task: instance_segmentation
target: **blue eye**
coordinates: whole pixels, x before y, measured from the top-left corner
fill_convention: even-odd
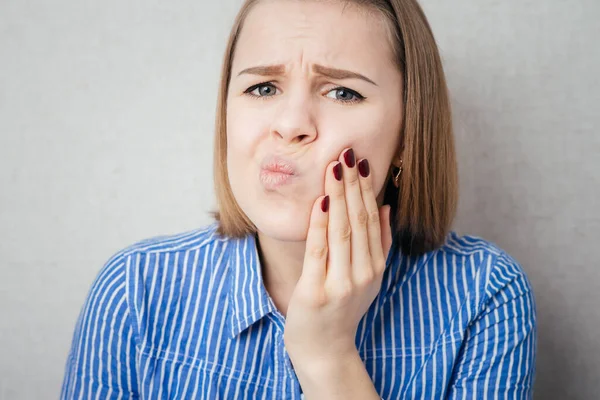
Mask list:
[[[268,82],[266,83],[262,83],[251,87],[244,92],[256,98],[270,97],[274,95],[276,91],[275,86]],[[253,93],[257,91],[257,94]]]
[[[364,97],[356,92],[351,90],[344,87],[339,87],[331,90],[329,93],[335,93],[333,99],[340,102],[347,103],[353,103],[358,102],[364,100]],[[328,96],[326,97],[333,98]]]
[[[343,104],[357,103],[362,101],[366,98],[357,92],[344,87],[338,87],[331,90],[327,93],[326,97]],[[261,99],[265,99],[269,97],[273,97],[277,93],[277,88],[270,82],[263,82],[247,89],[244,93],[254,98]],[[330,96],[331,92],[335,95]]]

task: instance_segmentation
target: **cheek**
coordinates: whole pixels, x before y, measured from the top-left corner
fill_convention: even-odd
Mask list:
[[[250,156],[254,150],[264,130],[264,128],[257,118],[255,113],[246,113],[239,111],[228,111],[227,124],[227,150],[228,154],[234,153],[238,156],[246,155]]]
[[[396,109],[390,109],[389,105],[373,104],[368,107],[362,108],[352,112],[336,113],[331,113],[326,119],[322,119],[318,129],[322,133],[321,138],[329,144],[341,143],[342,147],[350,145],[354,146],[356,151],[361,149],[368,154],[378,154],[380,150],[388,150],[390,146],[396,148],[399,140],[399,133],[401,117]]]
[[[396,152],[399,141],[399,128],[393,130],[388,126],[374,133],[370,139],[365,141],[365,156],[369,161],[373,177],[373,189],[377,194],[381,191],[388,176],[390,166]]]
[[[352,147],[355,151],[357,159],[367,158],[370,165],[374,188],[377,193],[382,190],[393,158],[399,142],[400,117],[396,114],[393,121],[382,109],[373,109],[368,113],[359,113],[332,121],[328,121],[326,125],[321,126],[321,137],[324,147],[333,151],[329,156],[332,160],[338,158],[342,150],[347,147]]]

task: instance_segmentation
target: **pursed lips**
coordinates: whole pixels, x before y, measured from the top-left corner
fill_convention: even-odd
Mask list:
[[[268,189],[275,189],[292,181],[292,179],[297,173],[297,169],[295,165],[292,161],[279,156],[270,155],[264,158],[261,164],[260,176],[259,177],[263,185]]]

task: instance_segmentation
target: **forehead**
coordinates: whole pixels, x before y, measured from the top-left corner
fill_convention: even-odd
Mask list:
[[[290,0],[263,0],[255,5],[246,18],[236,47],[233,70],[238,71],[249,66],[264,64],[289,64],[299,60],[309,63],[322,63],[337,67],[345,66],[359,68],[374,74],[384,65],[393,67],[392,49],[389,41],[384,18],[378,13],[353,4],[345,5],[342,1]]]

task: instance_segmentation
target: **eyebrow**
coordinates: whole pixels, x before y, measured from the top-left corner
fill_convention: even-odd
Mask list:
[[[358,79],[363,80],[372,84],[378,86],[374,81],[358,73],[346,70],[333,68],[320,65],[313,65],[313,72],[335,79],[341,80],[348,79]],[[285,72],[285,65],[270,65],[268,66],[257,66],[248,68],[241,71],[238,75],[247,74],[266,76],[283,75]]]

